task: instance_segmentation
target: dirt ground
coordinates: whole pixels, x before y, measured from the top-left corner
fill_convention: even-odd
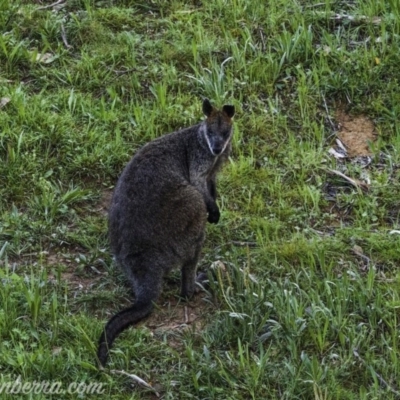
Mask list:
[[[347,155],[350,157],[363,156],[367,156],[371,155],[370,144],[376,140],[376,133],[373,122],[365,116],[362,115],[354,116],[347,114],[344,110],[340,109],[336,112],[336,119],[339,125],[339,131],[337,135],[347,149]]]

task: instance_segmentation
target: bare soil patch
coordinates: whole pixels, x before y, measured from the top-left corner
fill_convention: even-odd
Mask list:
[[[170,296],[160,301],[151,315],[144,324],[157,336],[167,335],[168,342],[171,347],[177,348],[181,346],[180,340],[175,340],[174,335],[189,329],[197,332],[202,330],[206,323],[206,317],[214,309],[213,305],[205,300],[207,295],[204,293],[198,293],[189,301],[185,302],[181,300],[176,296]]]
[[[376,133],[373,122],[367,117],[363,115],[354,116],[347,114],[344,110],[340,109],[336,112],[336,116],[339,126],[338,136],[345,146],[349,157],[364,156],[372,155],[369,145],[372,142],[376,141]]]
[[[110,206],[113,193],[113,190],[104,190],[101,195],[101,196],[100,200],[96,209],[100,214],[107,216],[108,212]]]
[[[98,285],[98,281],[105,276],[95,266],[92,266],[92,270],[90,270],[84,274],[79,272],[79,267],[78,263],[71,259],[71,254],[67,255],[64,254],[60,253],[49,254],[44,263],[49,269],[49,280],[53,282],[58,281],[55,273],[51,270],[53,266],[58,265],[64,266],[62,271],[60,273],[60,280],[68,285],[70,291],[74,293],[74,297],[79,293],[87,293],[93,290]]]
[[[85,292],[91,290],[93,286],[95,286],[100,278],[98,277],[82,277],[77,275],[72,271],[69,271],[61,273],[61,278],[62,280],[67,282],[70,287],[74,290],[81,291],[79,290],[84,290]]]

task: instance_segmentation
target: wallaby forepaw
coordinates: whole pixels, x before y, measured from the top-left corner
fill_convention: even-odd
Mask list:
[[[208,214],[208,222],[216,224],[219,221],[220,217],[220,212],[218,208],[215,209],[211,210],[210,210]]]

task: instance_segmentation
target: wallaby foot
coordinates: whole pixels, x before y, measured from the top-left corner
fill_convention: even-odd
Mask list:
[[[196,294],[200,293],[203,289],[208,290],[209,286],[209,280],[207,272],[201,272],[197,275],[196,279],[195,294]]]
[[[220,212],[218,207],[216,204],[212,207],[209,207],[208,210],[208,219],[207,217],[208,222],[216,224],[219,222],[220,216]]]

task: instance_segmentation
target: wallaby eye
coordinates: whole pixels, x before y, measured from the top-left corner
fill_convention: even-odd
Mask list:
[[[222,135],[225,139],[229,137],[230,133],[230,130],[226,131],[224,131],[223,130]]]

